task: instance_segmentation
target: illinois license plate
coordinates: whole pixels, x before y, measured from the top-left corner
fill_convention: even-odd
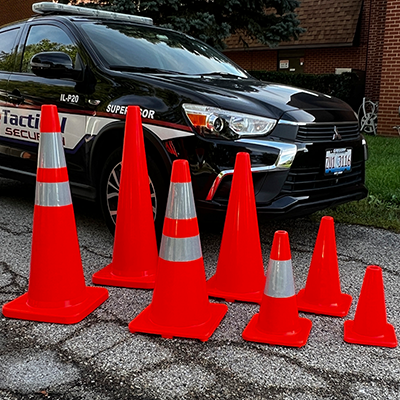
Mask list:
[[[325,167],[325,173],[328,174],[332,173],[337,174],[343,173],[343,172],[351,170],[352,156],[352,148],[339,148],[337,149],[332,149],[326,150]]]

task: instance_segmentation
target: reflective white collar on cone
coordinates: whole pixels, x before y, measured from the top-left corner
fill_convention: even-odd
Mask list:
[[[199,235],[191,237],[181,238],[175,238],[162,235],[159,257],[167,261],[178,262],[185,262],[192,261],[200,259],[202,255],[200,239]]]
[[[282,261],[272,260],[270,258],[269,264],[267,269],[266,282],[264,293],[267,296],[277,298],[285,298],[290,297],[295,295],[295,289],[293,276],[292,269],[292,264],[291,260]]]
[[[165,216],[168,218],[178,220],[196,218],[196,212],[193,194],[192,184],[188,182],[181,183],[171,182],[169,192]],[[181,199],[186,199],[186,201],[182,201]]]
[[[38,182],[36,184],[35,201],[35,205],[41,206],[56,207],[71,205],[72,203],[71,195],[70,191],[69,182],[67,181],[65,182],[54,183]]]
[[[65,156],[63,149],[61,133],[54,132],[44,132],[40,134],[39,149],[38,168],[61,168],[66,167],[66,163]]]

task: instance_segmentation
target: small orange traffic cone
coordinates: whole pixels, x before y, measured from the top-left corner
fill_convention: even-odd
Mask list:
[[[96,284],[134,288],[154,289],[158,254],[149,182],[141,121],[140,108],[136,106],[129,106],[127,113],[118,204],[112,263],[108,265],[93,275],[92,281]]]
[[[60,126],[56,106],[44,105],[42,109],[40,125],[40,136],[32,240],[32,246],[29,283],[28,292],[3,306],[3,314],[7,317],[28,320],[68,324],[78,323],[108,298],[108,292],[106,288],[87,287],[85,283],[70,191],[68,175],[60,130]]]
[[[295,347],[300,347],[306,344],[311,329],[312,323],[309,319],[299,317],[297,308],[290,249],[288,234],[284,230],[275,232],[266,278],[266,283],[259,313],[254,315],[245,329],[242,334],[243,339],[249,341]]]
[[[134,319],[129,325],[129,329],[132,333],[139,332],[158,334],[165,338],[179,337],[194,338],[207,341],[217,327],[227,311],[227,305],[210,303],[207,295],[205,274],[196,213],[192,189],[188,162],[184,160],[177,160],[173,163],[170,187],[160,249],[156,283],[151,304]]]
[[[379,266],[372,265],[367,267],[361,290],[360,295],[355,314],[354,320],[348,320],[344,322],[344,339],[346,342],[365,345],[388,347],[396,347],[398,343],[394,328],[387,320],[385,299],[382,270]]]
[[[265,282],[264,268],[259,234],[255,198],[251,170],[250,157],[248,153],[241,152],[237,154],[222,240],[218,263],[215,275],[207,281],[208,296],[219,297],[232,302],[236,300],[260,303],[262,299]]]
[[[352,298],[350,295],[341,292],[334,224],[333,218],[328,216],[324,216],[321,221],[313,254],[305,288],[300,290],[297,296],[297,303],[299,311],[321,314],[340,317],[346,316],[351,306]]]

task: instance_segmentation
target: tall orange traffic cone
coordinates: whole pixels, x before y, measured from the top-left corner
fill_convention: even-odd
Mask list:
[[[88,287],[85,284],[69,184],[57,110],[56,106],[44,105],[42,109],[40,125],[40,136],[33,227],[29,287],[28,292],[3,306],[3,313],[6,317],[37,321],[70,324],[79,322],[108,298],[108,292],[106,288]]]
[[[206,281],[196,213],[194,202],[188,163],[186,160],[177,160],[173,163],[170,187],[160,249],[156,283],[151,304],[129,324],[129,329],[132,333],[139,332],[158,334],[165,338],[179,337],[194,338],[206,341],[212,334],[226,313],[228,306],[221,304],[213,304],[209,302],[206,287]]]
[[[215,275],[208,280],[207,287],[209,296],[224,298],[227,301],[244,301],[260,303],[262,299],[265,282],[264,270],[258,225],[255,199],[249,153],[237,153],[228,206],[218,262]]]
[[[297,296],[297,304],[300,311],[333,316],[344,317],[348,313],[352,300],[351,296],[341,292],[334,224],[333,218],[328,216],[324,216],[321,221],[313,254],[305,288],[300,290]]]
[[[148,174],[141,121],[140,108],[136,106],[129,106],[127,111],[119,194],[112,263],[95,273],[92,278],[94,284],[146,289],[154,287],[158,257],[158,253],[150,191]]]
[[[386,309],[382,270],[379,266],[372,265],[367,267],[361,290],[360,295],[355,314],[354,320],[348,320],[344,322],[344,340],[350,343],[386,347],[396,347],[398,343],[394,328],[387,320]]]
[[[242,334],[244,340],[279,345],[295,347],[300,347],[306,344],[311,329],[312,323],[309,319],[299,317],[297,308],[290,249],[288,234],[284,230],[275,232],[266,278],[266,283],[259,313],[254,315],[245,329]]]

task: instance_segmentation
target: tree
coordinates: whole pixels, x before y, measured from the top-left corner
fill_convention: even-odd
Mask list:
[[[155,24],[180,31],[196,37],[221,50],[225,47],[224,39],[234,34],[239,34],[239,38],[246,47],[248,38],[256,39],[262,43],[274,47],[280,42],[297,38],[304,30],[299,26],[300,22],[294,11],[299,5],[298,0],[150,0],[93,0],[88,3],[82,4],[82,0],[72,0],[72,4],[106,9],[111,11],[144,16],[152,18]]]

